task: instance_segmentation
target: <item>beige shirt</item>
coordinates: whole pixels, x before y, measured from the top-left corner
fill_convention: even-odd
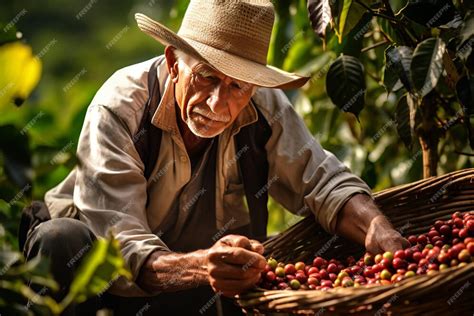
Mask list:
[[[144,177],[144,166],[134,145],[134,135],[140,135],[139,125],[148,96],[147,78],[149,69],[155,58],[144,62],[126,67],[113,74],[98,91],[88,108],[78,145],[77,154],[80,164],[58,185],[46,193],[45,200],[53,217],[69,216],[78,210],[81,218],[98,237],[105,237],[111,228],[120,243],[123,255],[135,279],[148,254],[156,250],[171,250],[160,238],[160,226],[170,210],[178,210],[176,230],[180,230],[188,215],[185,208],[176,208],[176,203],[184,203],[190,199],[181,195],[184,186],[191,180],[191,164],[177,125],[173,85],[163,64],[158,69],[162,99],[151,123],[163,130],[158,160],[149,180]],[[243,109],[234,123],[220,135],[216,166],[216,225],[223,231],[249,224],[249,213],[245,205],[243,184],[239,173],[237,160],[242,153],[236,153],[233,137],[241,128],[257,120],[256,105],[271,127],[272,134],[266,146],[269,165],[269,178],[264,190],[291,212],[303,216],[312,213],[325,230],[334,234],[337,214],[345,202],[355,193],[370,193],[370,189],[360,178],[356,176],[331,153],[324,150],[309,132],[302,119],[297,115],[285,94],[279,89],[259,88],[248,106]],[[133,283],[120,279],[112,285],[111,292],[122,295],[137,296],[148,295]],[[199,227],[196,228],[188,234],[199,234]],[[150,201],[146,207],[147,196]]]

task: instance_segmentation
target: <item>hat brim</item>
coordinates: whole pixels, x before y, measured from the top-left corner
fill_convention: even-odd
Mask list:
[[[258,63],[210,46],[197,41],[182,37],[177,34],[166,27],[143,14],[137,13],[135,18],[140,29],[164,45],[170,45],[193,57],[210,65],[226,75],[233,78],[262,87],[289,89],[293,89],[301,87],[307,82],[309,78],[292,73],[286,72],[275,67]]]

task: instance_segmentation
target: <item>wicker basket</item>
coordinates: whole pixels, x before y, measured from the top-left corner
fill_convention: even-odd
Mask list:
[[[309,290],[305,291],[271,291],[260,289],[240,295],[238,302],[250,315],[286,315],[290,314],[327,315],[344,315],[351,313],[358,315],[432,315],[436,314],[453,315],[474,315],[474,262],[463,267],[453,268],[429,276],[425,275],[417,276],[392,285],[354,288],[337,288],[326,291]],[[448,219],[454,211],[464,212],[474,210],[474,169],[467,169],[385,190],[374,194],[377,203],[383,212],[404,236],[426,232],[436,219]],[[273,257],[279,261],[288,262],[302,261],[306,263],[317,255],[325,257],[342,259],[350,255],[358,258],[363,255],[364,249],[343,238],[329,235],[314,221],[314,217],[309,216],[265,243],[265,257]]]

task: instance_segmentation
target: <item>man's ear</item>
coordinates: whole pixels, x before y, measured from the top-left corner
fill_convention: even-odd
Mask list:
[[[173,82],[176,83],[178,79],[178,61],[175,55],[175,48],[172,46],[166,46],[165,49],[165,57],[167,64],[167,68]]]

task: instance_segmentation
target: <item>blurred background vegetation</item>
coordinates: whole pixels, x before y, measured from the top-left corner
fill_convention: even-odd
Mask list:
[[[76,1],[55,0],[43,1],[24,0],[20,1],[2,0],[0,14],[0,41],[3,49],[12,43],[4,44],[21,33],[21,41],[31,47],[31,56],[24,59],[35,57],[41,64],[21,73],[19,81],[34,77],[34,71],[42,73],[38,85],[21,106],[3,102],[9,87],[0,87],[0,221],[6,228],[6,237],[14,243],[20,210],[33,199],[42,199],[45,192],[63,180],[76,163],[74,155],[87,106],[102,83],[118,69],[153,57],[162,53],[164,47],[139,31],[133,18],[134,12],[142,12],[155,18],[174,30],[178,29],[188,1],[143,0],[119,1],[104,0]],[[366,104],[360,115],[360,124],[352,114],[342,113],[331,102],[326,93],[325,80],[331,62],[337,56],[325,49],[322,40],[315,35],[309,22],[306,0],[282,0],[275,3],[278,15],[273,35],[268,62],[289,71],[295,71],[312,75],[311,83],[298,91],[289,91],[288,95],[317,140],[365,180],[375,191],[420,179],[422,175],[422,161],[419,149],[415,146],[409,152],[399,139],[393,119],[397,100],[395,93],[387,94],[381,84],[383,70],[384,46],[362,53],[367,75]],[[455,152],[472,152],[466,141],[466,133],[462,126],[449,129],[450,137],[444,138],[439,145],[440,153],[439,174],[473,166],[473,158]],[[295,223],[293,216],[271,200],[269,232],[274,233]],[[23,63],[18,54],[13,56],[0,72],[0,77],[8,72],[14,63]],[[406,0],[390,1],[396,10],[402,8]],[[366,36],[364,46],[369,46],[374,37]],[[0,55],[0,59],[10,56],[3,51]],[[376,30],[369,28],[366,33],[373,35]],[[337,45],[335,35],[331,45]],[[20,104],[21,95],[14,100]]]

